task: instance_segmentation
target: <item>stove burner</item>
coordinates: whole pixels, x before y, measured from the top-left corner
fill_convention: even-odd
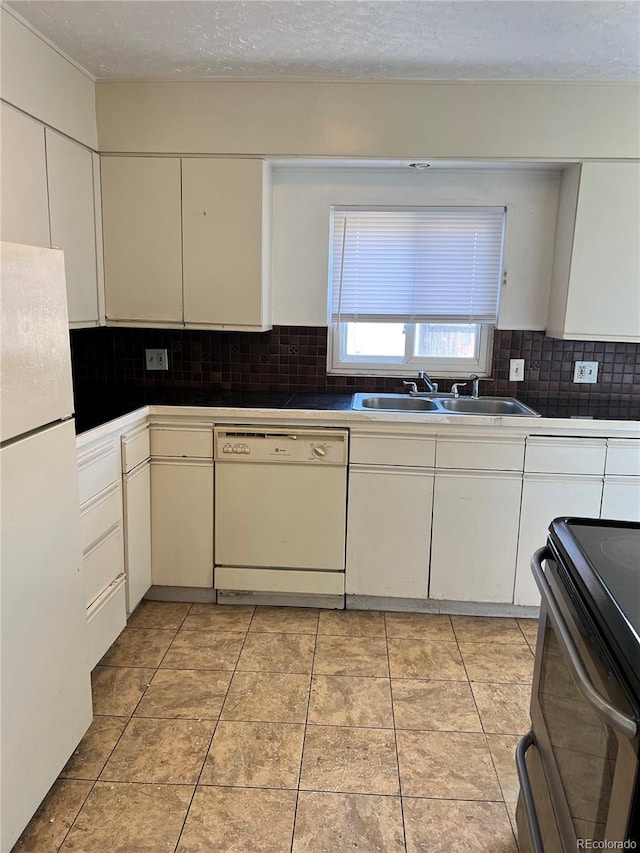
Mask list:
[[[603,539],[600,545],[600,549],[607,558],[620,565],[626,568],[637,571],[640,576],[640,555],[638,552],[638,538],[630,535],[615,535],[607,538]]]

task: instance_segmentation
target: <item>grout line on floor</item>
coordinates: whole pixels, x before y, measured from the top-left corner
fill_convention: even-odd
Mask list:
[[[387,651],[387,660],[389,675],[389,691],[391,707],[392,723],[396,756],[397,771],[398,779],[398,793],[402,826],[402,839],[405,852],[407,849],[406,828],[405,824],[404,807],[402,791],[402,781],[398,743],[398,731],[395,720],[395,713],[393,691],[393,680],[391,676],[391,667],[389,651],[389,638],[387,634],[386,613],[383,615],[385,635],[385,643]]]

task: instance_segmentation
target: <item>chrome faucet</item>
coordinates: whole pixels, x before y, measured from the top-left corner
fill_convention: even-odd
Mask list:
[[[451,394],[453,394],[454,398],[458,398],[460,396],[459,394],[459,390],[457,390],[461,387],[464,387],[468,384],[465,382],[461,383],[454,383],[451,388]]]
[[[407,386],[409,395],[416,395],[418,392],[417,388],[417,384],[413,381],[403,381],[403,385]]]
[[[426,371],[419,371],[418,374],[419,379],[422,379],[427,387],[429,393],[435,393],[438,391],[438,387],[437,383],[433,382],[428,375]]]
[[[472,390],[471,397],[477,399],[479,396],[479,377],[475,374],[473,374],[469,377],[472,381]]]

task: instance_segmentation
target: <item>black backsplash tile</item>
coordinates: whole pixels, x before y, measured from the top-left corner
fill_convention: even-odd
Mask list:
[[[72,359],[76,388],[118,387],[123,392],[146,389],[150,400],[154,388],[175,389],[176,394],[199,390],[215,393],[251,391],[354,393],[358,391],[401,392],[405,390],[401,378],[351,377],[326,375],[327,331],[325,327],[280,326],[263,333],[117,328],[71,330]],[[494,336],[492,379],[481,380],[481,395],[515,396],[536,408],[534,402],[559,401],[585,407],[636,406],[640,397],[640,346],[635,344],[556,340],[536,331],[498,330]],[[576,384],[572,382],[574,360],[599,361],[599,375],[597,384]],[[143,351],[147,348],[167,348],[170,370],[149,372],[145,368]],[[508,381],[510,358],[524,358],[526,380],[517,383]],[[432,377],[440,382],[440,390],[448,390],[453,379],[445,377]]]

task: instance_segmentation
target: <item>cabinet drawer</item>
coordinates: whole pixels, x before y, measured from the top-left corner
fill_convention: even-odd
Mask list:
[[[155,427],[150,428],[150,447],[152,456],[177,457],[213,458],[213,428],[194,429]]]
[[[353,464],[386,465],[412,467],[433,467],[435,462],[435,453],[436,443],[435,438],[400,436],[396,434],[361,435],[351,432],[350,461]]]
[[[468,437],[437,438],[436,464],[438,468],[451,469],[508,471],[522,471],[524,456],[524,439],[517,438],[495,440],[471,436]]]
[[[602,476],[604,472],[606,449],[606,439],[602,439],[550,437],[532,437],[527,439],[524,469],[526,473],[539,473],[578,474]]]
[[[605,474],[610,475],[633,476],[640,476],[640,440],[630,439],[608,439],[607,444]]]
[[[88,631],[88,660],[90,669],[94,668],[124,628],[126,623],[125,578],[122,574],[106,589],[87,611]]]
[[[85,580],[85,590],[87,606],[90,606],[124,569],[124,560],[122,530],[121,526],[117,525],[84,556],[83,565]]]
[[[81,505],[99,493],[118,480],[120,476],[120,460],[119,449],[115,441],[111,441],[108,445],[103,445],[96,449],[80,454],[78,458],[78,472],[80,499]]]
[[[100,539],[112,528],[122,521],[122,501],[119,483],[115,483],[102,493],[85,504],[81,512],[81,525],[83,553],[87,553],[96,542]]]
[[[149,458],[150,452],[149,427],[145,424],[133,431],[123,434],[122,439],[122,467],[123,473],[127,473],[131,471],[142,462]]]

